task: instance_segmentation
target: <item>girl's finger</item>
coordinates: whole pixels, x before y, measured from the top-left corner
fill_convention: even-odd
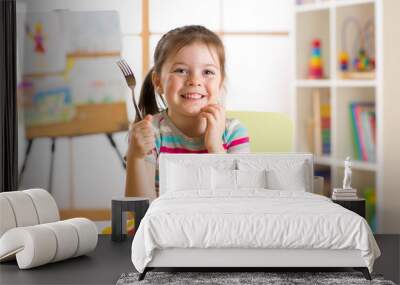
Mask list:
[[[141,152],[145,153],[150,149],[154,148],[154,142],[151,141],[147,142],[143,142],[143,141],[139,143],[138,144],[137,146],[138,148]]]
[[[207,112],[203,112],[200,114],[203,114],[201,115],[207,119],[207,123],[212,125],[215,124],[216,119],[215,118],[213,115]]]
[[[150,144],[148,145],[147,145],[143,148],[143,152],[148,154],[152,153],[151,152],[154,148],[154,146]]]
[[[144,143],[144,148],[147,150],[154,148],[154,142],[149,142],[145,144]]]
[[[147,122],[142,122],[138,123],[135,127],[135,129],[152,129],[153,127],[151,123]]]
[[[205,110],[203,111],[209,111],[213,110],[220,113],[224,111],[223,107],[215,104],[211,104],[207,106],[201,111]]]
[[[150,139],[154,140],[154,136],[150,135],[146,135],[148,136],[142,136],[142,139],[145,140],[150,140]]]
[[[154,130],[152,129],[141,129],[137,131],[139,133],[146,136],[154,136],[155,134]]]
[[[143,120],[144,121],[150,122],[151,123],[153,119],[153,116],[150,114],[148,114],[148,116],[147,114]]]
[[[205,110],[203,111],[205,112],[212,115],[215,119],[216,120],[217,120],[221,117],[220,112],[220,110],[219,109],[212,106],[210,106]]]
[[[152,135],[148,135],[146,136],[139,133],[135,133],[137,134],[134,134],[133,138],[136,142],[137,143],[142,143],[146,141],[153,140],[154,140],[154,136]]]
[[[138,136],[138,140],[143,141],[141,142],[155,141],[155,140],[154,136]]]
[[[134,132],[145,134],[154,134],[154,129],[152,127],[148,127],[144,126],[142,127],[138,127],[134,129]]]
[[[154,141],[150,139],[146,139],[148,140],[142,140],[139,142],[138,140],[138,146],[139,144],[142,148],[143,147],[147,145],[154,145]]]
[[[135,123],[132,123],[134,127],[135,126],[148,125],[152,125],[152,121],[153,119],[151,115],[146,115],[146,117],[142,120]]]
[[[220,116],[224,116],[225,115],[225,111],[224,107],[223,107],[219,105],[211,105],[210,108],[211,110],[215,110]]]

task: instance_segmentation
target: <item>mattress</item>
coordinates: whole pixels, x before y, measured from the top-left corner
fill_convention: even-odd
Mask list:
[[[160,197],[154,200],[139,227],[132,243],[132,261],[136,269],[141,273],[152,260],[156,250],[179,248],[180,249],[304,249],[359,250],[366,266],[371,273],[374,261],[380,254],[379,250],[370,228],[364,218],[334,203],[326,197],[304,191],[272,190],[257,188],[242,189],[240,191],[228,189],[221,189],[212,192],[192,190],[167,192]]]

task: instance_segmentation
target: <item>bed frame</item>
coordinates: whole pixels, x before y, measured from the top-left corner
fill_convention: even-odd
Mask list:
[[[146,273],[157,268],[183,268],[187,269],[204,268],[228,268],[241,272],[255,268],[258,270],[276,268],[284,268],[290,271],[290,268],[320,268],[353,268],[354,270],[361,271],[367,280],[372,279],[359,250],[338,250],[316,249],[240,249],[236,248],[218,249],[212,248],[208,249],[178,248],[172,248],[170,249],[156,250],[152,260],[145,269],[139,276],[139,281],[145,278]]]

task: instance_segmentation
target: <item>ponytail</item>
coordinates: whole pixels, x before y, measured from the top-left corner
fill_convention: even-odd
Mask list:
[[[153,69],[152,67],[146,76],[143,82],[140,94],[139,102],[138,106],[144,118],[147,114],[151,114],[152,115],[158,113],[160,110],[157,103],[155,91],[154,93],[154,86],[152,80],[152,75]],[[136,114],[135,118],[135,122],[141,121],[140,120],[139,114]]]

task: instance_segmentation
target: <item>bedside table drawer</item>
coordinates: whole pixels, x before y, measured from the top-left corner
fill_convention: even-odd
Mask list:
[[[342,206],[343,207],[356,213],[364,218],[365,218],[366,206],[366,204],[365,199],[351,200],[334,200],[332,199],[333,202]]]

